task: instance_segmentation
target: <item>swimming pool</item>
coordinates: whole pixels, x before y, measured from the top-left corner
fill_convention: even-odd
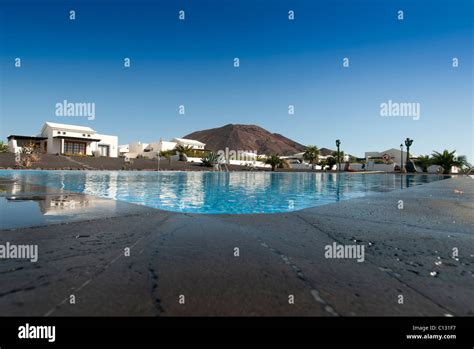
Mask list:
[[[303,172],[299,173],[243,172],[199,172],[115,171],[50,171],[30,170],[24,171],[0,170],[0,176],[18,180],[22,182],[80,193],[172,211],[196,213],[219,214],[240,214],[288,212],[364,196],[374,193],[390,191],[439,180],[449,177],[434,175],[362,174],[340,173],[317,173]]]

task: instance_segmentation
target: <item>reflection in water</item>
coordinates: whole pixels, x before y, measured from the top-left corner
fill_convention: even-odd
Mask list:
[[[34,201],[38,203],[40,211],[43,215],[60,215],[65,214],[61,211],[71,212],[86,207],[89,203],[88,197],[80,195],[72,195],[64,194],[55,189],[48,187],[41,188],[24,182],[16,182],[8,186],[3,186],[4,188],[5,199],[9,202],[15,202]]]
[[[252,172],[141,172],[112,171],[0,171],[0,176],[7,176],[25,183],[48,186],[51,190],[59,189],[138,204],[167,210],[202,213],[260,213],[283,212],[321,205],[363,196],[375,192],[384,192],[439,180],[447,177],[435,175],[419,175],[327,173],[286,173]],[[44,207],[68,207],[67,198],[60,197],[45,202]],[[91,204],[85,203],[72,204],[79,207]]]
[[[7,229],[34,226],[62,222],[68,222],[81,220],[99,218],[114,215],[117,210],[118,201],[101,199],[94,196],[89,196],[80,194],[63,192],[59,189],[34,185],[22,181],[12,182],[0,181],[0,229]],[[58,181],[58,187],[65,185],[65,182]]]
[[[9,185],[1,184],[3,195],[7,202],[16,202],[33,201],[37,202],[41,213],[48,216],[61,215],[76,215],[82,212],[89,211],[96,209],[104,210],[105,206],[114,209],[117,203],[112,200],[100,200],[93,196],[81,195],[70,193],[66,193],[54,188],[34,185],[26,182],[18,181]],[[59,185],[63,187],[64,183],[62,180]]]

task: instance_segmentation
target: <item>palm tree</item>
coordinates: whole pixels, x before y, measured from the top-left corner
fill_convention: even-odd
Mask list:
[[[327,165],[329,168],[329,170],[332,170],[333,166],[337,164],[337,161],[335,156],[334,155],[332,156],[327,157],[326,161]]]
[[[464,155],[460,155],[457,158],[458,163],[459,161],[459,165],[458,165],[462,170],[465,166],[467,168],[471,168],[472,165],[467,161],[467,157]]]
[[[416,164],[421,167],[423,172],[428,172],[428,168],[432,163],[432,159],[427,155],[423,156],[419,156],[417,160],[416,159]]]
[[[179,154],[179,161],[185,161],[185,156],[189,156],[190,154],[193,150],[194,149],[190,146],[177,145],[175,148],[175,149]]]
[[[172,156],[175,155],[175,152],[171,150],[167,150],[165,151],[161,151],[159,152],[159,156],[166,157],[164,158],[168,159],[170,168],[171,168]]]
[[[304,160],[305,160],[309,161],[312,167],[313,170],[315,165],[318,162],[319,158],[320,151],[319,150],[316,146],[309,145],[303,155]]]
[[[282,160],[278,154],[273,154],[271,155],[265,159],[265,164],[271,165],[272,171],[275,171],[275,168],[281,164],[282,164]]]
[[[319,161],[319,164],[321,168],[321,170],[325,170],[325,168],[328,164],[328,161],[325,159],[323,159]]]
[[[433,151],[432,158],[432,163],[441,166],[443,169],[443,174],[447,174],[451,173],[452,167],[455,166],[460,167],[469,166],[469,165],[465,156],[460,156],[456,157],[455,153],[456,151],[449,152],[448,150],[445,150],[441,153]]]

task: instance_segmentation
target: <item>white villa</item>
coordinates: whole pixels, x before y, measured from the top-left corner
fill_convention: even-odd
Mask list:
[[[391,148],[381,152],[375,151],[365,152],[365,161],[366,165],[364,169],[368,170],[385,171],[390,172],[394,171],[396,167],[400,168],[401,163],[405,164],[406,162],[407,152],[395,148]],[[352,165],[351,163],[351,167],[360,170],[361,165]],[[417,157],[412,153],[410,153],[410,158]]]
[[[407,159],[407,152],[394,148],[393,148],[380,152],[365,152],[366,164],[365,170],[372,170],[385,171],[389,172],[394,171],[397,166],[399,169],[402,162],[404,167]],[[441,166],[435,165],[430,165],[427,169],[428,173],[437,173],[442,170]],[[416,168],[420,173],[422,170],[416,163],[416,158],[419,157],[410,151],[410,159],[414,160]],[[452,169],[452,173],[458,173],[460,168],[454,166]],[[358,165],[352,165],[351,163],[351,167],[359,169]],[[386,163],[381,163],[380,159],[381,160]]]
[[[118,148],[118,155],[121,157],[125,156],[125,154],[129,152],[129,144],[125,144],[123,145],[119,145]]]
[[[392,148],[381,152],[375,152],[373,151],[369,152],[365,152],[366,163],[369,164],[374,161],[374,159],[380,160],[384,160],[388,163],[392,163],[395,165],[400,166],[401,162],[406,163],[407,152],[396,148]],[[410,152],[410,159],[417,156]],[[403,155],[403,160],[402,158]]]
[[[134,154],[142,154],[149,145],[148,143],[142,143],[139,141],[135,142],[133,142],[128,145],[128,152]]]
[[[112,157],[118,157],[118,137],[116,136],[99,134],[90,127],[56,123],[50,122],[46,122],[37,136],[32,136],[12,135],[8,136],[8,142],[9,150],[14,153],[21,151],[22,147],[30,144],[34,144],[40,152],[51,154],[70,155],[88,155]]]
[[[204,150],[205,144],[196,140],[185,139],[179,138],[173,138],[171,142],[175,142],[178,145],[187,146],[197,150]]]
[[[120,150],[120,155],[130,159],[136,158],[142,156],[148,158],[157,158],[158,154],[163,151],[174,150],[178,145],[187,146],[196,150],[205,150],[205,143],[200,142],[196,140],[178,138],[174,138],[170,141],[165,141],[161,139],[159,141],[148,143],[142,143],[138,141],[131,143],[127,145],[123,145],[119,146]]]
[[[287,156],[283,156],[280,158],[287,160],[290,166],[290,168],[295,169],[310,169],[312,166],[308,161],[304,160],[304,152],[300,152],[295,154]],[[341,159],[341,168],[345,162],[349,161],[349,155],[345,154],[344,155]],[[324,160],[333,155],[319,155],[319,160]],[[314,168],[314,169],[319,170],[321,170],[321,166],[316,164],[315,163]],[[333,169],[337,168],[334,164]]]
[[[190,147],[191,149],[205,151],[206,144],[196,140],[179,138],[174,138],[170,141],[165,141],[161,139],[159,141],[148,143],[142,143],[138,141],[128,144],[120,145],[119,150],[120,156],[123,156],[127,160],[134,159],[138,157],[142,157],[150,159],[157,159],[160,152],[165,151],[174,150],[178,145]],[[240,165],[247,165],[255,167],[270,167],[257,159],[258,157],[257,153],[241,152],[237,154],[226,154],[225,151],[216,152],[220,159],[219,161],[221,164]],[[186,156],[185,158],[187,162],[200,163],[202,158],[198,155],[198,157]],[[178,153],[171,157],[172,161],[177,161],[180,157]]]

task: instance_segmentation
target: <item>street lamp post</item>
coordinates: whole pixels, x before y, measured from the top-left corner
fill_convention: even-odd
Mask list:
[[[400,171],[402,174],[403,170],[403,144],[400,144],[401,156],[400,167]]]
[[[339,139],[336,140],[337,152],[337,157],[338,167],[338,171],[340,171],[340,143],[341,143]]]
[[[406,163],[406,167],[407,173],[411,167],[409,162],[410,156],[409,150],[411,145],[412,145],[413,141],[412,139],[406,137],[405,144],[407,151]]]
[[[156,170],[160,171],[160,152],[158,149],[157,153],[157,157],[158,169]]]

